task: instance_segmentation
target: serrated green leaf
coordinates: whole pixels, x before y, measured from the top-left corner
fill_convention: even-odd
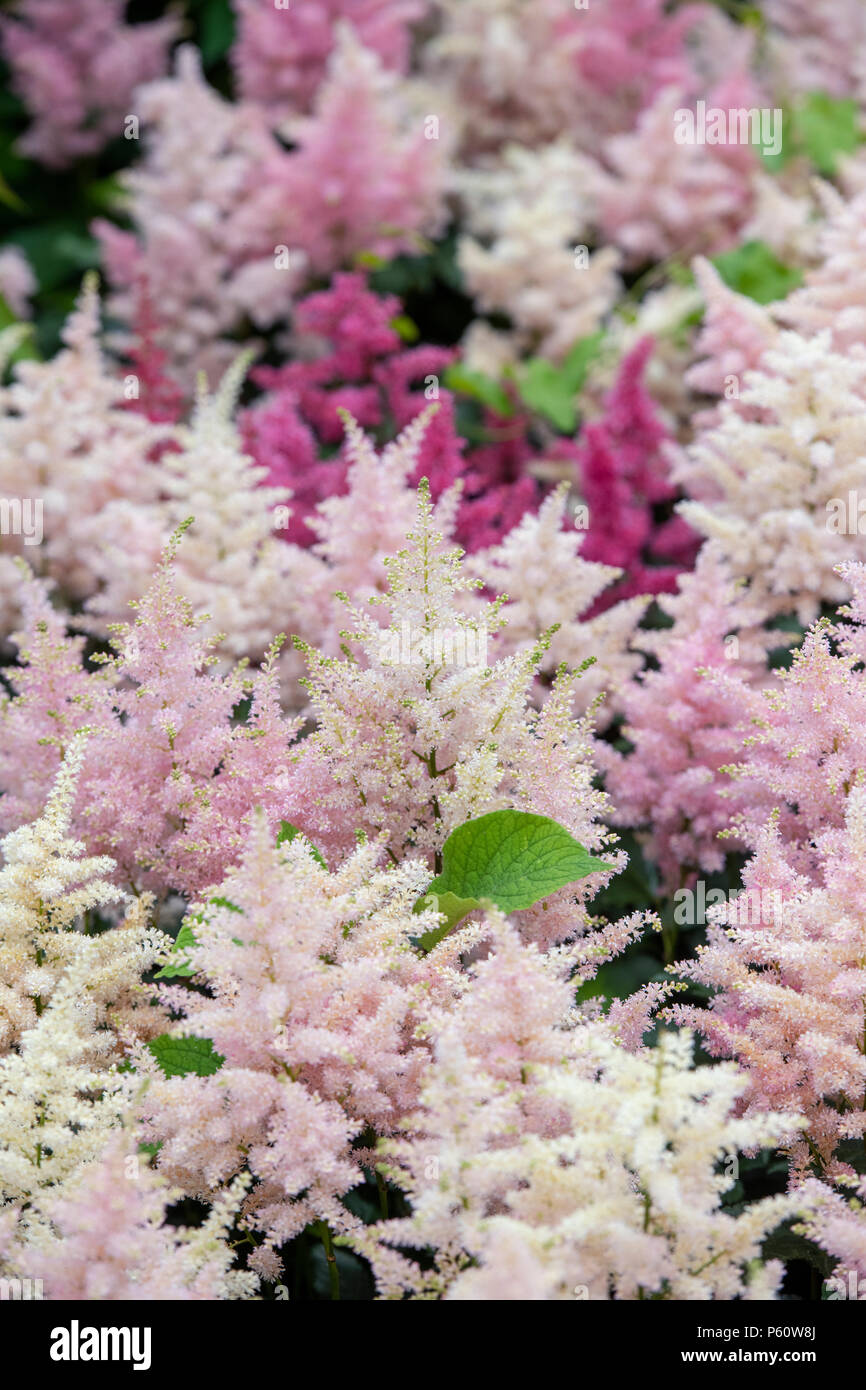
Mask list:
[[[791,291],[802,283],[803,276],[799,269],[788,266],[779,259],[764,241],[752,240],[735,249],[712,258],[712,262],[727,286],[761,304],[765,304],[785,298]]]
[[[502,810],[466,822],[452,832],[442,848],[442,871],[431,883],[426,894],[415,904],[415,912],[434,905],[445,916],[446,922],[417,939],[422,949],[429,950],[466,914],[489,901],[507,913],[528,908],[555,891],[598,870],[611,870],[614,866],[592,856],[565,828],[550,818],[514,810]]]
[[[163,1034],[149,1041],[147,1045],[166,1077],[182,1076],[192,1074],[202,1077],[215,1074],[225,1061],[225,1057],[215,1052],[212,1039],[194,1036],[178,1037],[167,1034]]]
[[[320,851],[308,840],[298,828],[287,821],[282,820],[277,837],[277,846],[287,843],[291,843],[298,835],[302,835],[315,861],[327,870],[328,866]]]
[[[449,389],[478,401],[506,419],[515,412],[505,389],[492,378],[479,371],[468,368],[460,363],[452,363],[446,368],[443,378],[443,384]]]

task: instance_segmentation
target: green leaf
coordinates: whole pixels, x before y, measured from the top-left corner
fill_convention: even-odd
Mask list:
[[[214,1051],[212,1039],[193,1036],[179,1037],[163,1034],[148,1042],[147,1046],[160,1066],[166,1077],[181,1076],[192,1074],[203,1077],[216,1073],[225,1061],[224,1057]]]
[[[452,363],[446,368],[443,378],[444,385],[457,393],[471,397],[506,418],[511,417],[515,411],[504,388],[492,378],[479,371],[467,368],[462,363]]]
[[[562,365],[561,374],[564,381],[574,393],[579,392],[584,385],[589,368],[600,352],[604,337],[604,331],[599,331],[577,341],[567,355]]]
[[[795,140],[819,171],[827,177],[835,174],[839,156],[853,152],[861,141],[862,137],[859,127],[859,112],[854,98],[835,98],[822,91],[814,91],[807,95],[802,105],[792,114]]]
[[[225,56],[231,47],[235,36],[235,23],[234,14],[229,0],[208,0],[201,15],[199,41],[202,61],[205,67],[209,67]]]
[[[529,908],[551,893],[598,870],[612,870],[614,866],[591,856],[562,825],[547,817],[514,810],[502,810],[468,821],[453,831],[442,848],[443,869],[414,907],[416,912],[434,905],[446,918],[445,924],[429,931],[417,940],[422,949],[430,950],[466,914],[489,901],[507,913]]]
[[[414,321],[408,315],[402,314],[397,316],[390,321],[390,326],[398,334],[402,341],[409,343],[413,343],[417,342],[420,336],[420,332]]]
[[[789,292],[801,284],[803,278],[801,270],[788,266],[779,260],[767,244],[759,240],[752,240],[731,251],[712,258],[712,262],[727,286],[761,304],[765,304],[785,298]]]
[[[577,412],[574,400],[576,391],[562,371],[553,364],[542,358],[532,358],[525,362],[517,377],[517,385],[521,397],[527,406],[550,421],[562,433],[573,433],[577,426]]]
[[[328,866],[320,851],[308,840],[298,828],[287,821],[282,819],[276,842],[278,847],[284,843],[291,843],[298,835],[302,835],[315,861],[327,870]]]
[[[179,956],[176,962],[170,961],[155,975],[154,979],[188,978],[193,975],[194,971],[184,953],[198,945],[197,940],[191,928],[184,922],[181,926],[174,944],[172,954]]]
[[[20,213],[28,210],[27,205],[9,185],[4,177],[0,173],[0,204],[4,205],[12,210]]]

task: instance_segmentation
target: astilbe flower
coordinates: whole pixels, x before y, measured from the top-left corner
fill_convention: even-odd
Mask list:
[[[843,1140],[864,1138],[866,1081],[863,1035],[864,994],[863,851],[866,840],[866,796],[860,778],[845,798],[845,827],[822,837],[816,873],[810,880],[791,869],[786,848],[773,821],[756,838],[753,857],[743,872],[744,894],[724,908],[713,909],[707,947],[698,948],[697,959],[680,964],[679,973],[715,990],[708,1011],[692,1006],[672,1006],[673,1017],[700,1029],[712,1054],[737,1057],[748,1078],[747,1105],[752,1111],[782,1106],[803,1116],[805,1133],[787,1144],[793,1179],[807,1176],[813,1164],[825,1181],[857,1175],[838,1148]]]
[[[609,0],[585,16],[579,16],[571,29],[575,37],[575,65],[581,77],[590,87],[594,97],[618,97],[623,105],[630,104],[634,115],[649,105],[661,87],[695,82],[695,76],[686,41],[695,37],[694,28],[708,17],[706,7],[700,3],[686,4],[673,13],[666,10],[662,0]]]
[[[70,836],[74,796],[84,754],[83,734],[73,738],[40,817],[6,834],[0,844],[4,861],[0,873],[0,975],[0,1054],[18,1048],[23,1034],[35,1026],[65,977],[84,951],[91,972],[86,991],[96,1017],[111,1013],[118,1028],[130,1019],[139,972],[128,969],[138,950],[144,970],[153,957],[154,935],[143,935],[138,913],[131,914],[127,924],[90,939],[77,929],[81,920],[94,911],[116,914],[125,895],[108,880],[116,865],[108,857],[87,856],[83,844]]]
[[[460,146],[465,155],[494,150],[509,140],[531,145],[554,139],[573,124],[581,102],[568,47],[556,24],[564,9],[552,0],[440,0],[440,30],[423,49],[424,69],[446,106],[449,119],[459,127]]]
[[[795,1175],[802,1176],[815,1161],[820,1175],[833,1179],[852,1175],[836,1148],[842,1139],[862,1136],[866,1062],[863,1055],[862,884],[860,844],[866,831],[866,793],[864,789],[862,630],[819,619],[777,684],[759,695],[719,675],[719,692],[752,723],[741,759],[730,768],[744,807],[737,819],[737,835],[754,853],[743,872],[744,898],[714,912],[708,948],[680,969],[717,989],[709,1012],[680,1008],[675,1015],[701,1028],[715,1052],[738,1056],[750,1077],[749,1104],[758,1107],[784,1103],[798,1108],[807,1119],[807,1137],[790,1151]],[[857,596],[844,615],[863,621],[866,567],[857,564],[844,571]]]
[[[603,235],[621,250],[627,268],[675,255],[714,254],[731,248],[751,210],[750,168],[758,159],[750,146],[703,146],[675,142],[675,113],[687,105],[683,91],[669,87],[660,91],[653,104],[642,113],[633,131],[609,137],[604,147],[605,181],[599,196],[599,218]],[[748,93],[742,102],[725,101],[722,106],[755,105]],[[712,105],[716,96],[709,94],[708,105]]]
[[[835,571],[838,564],[866,556],[856,522],[836,515],[862,483],[862,458],[866,449],[866,415],[863,408],[866,363],[832,350],[828,331],[809,338],[785,331],[763,355],[759,369],[745,372],[739,400],[721,403],[717,423],[699,435],[674,461],[672,475],[692,500],[679,504],[679,513],[702,534],[718,540],[736,575],[747,577],[758,595],[779,612],[795,610],[803,622],[811,621],[821,600],[838,603],[847,596],[846,586]],[[761,418],[747,418],[742,406],[759,411]]]
[[[177,424],[184,413],[185,399],[182,388],[171,375],[169,353],[159,345],[159,320],[150,299],[146,285],[142,282],[135,296],[135,309],[132,322],[132,336],[125,349],[127,367],[124,379],[124,388],[133,387],[126,402],[128,408],[142,413],[154,423]]]
[[[808,1193],[812,1204],[798,1229],[837,1261],[830,1286],[835,1285],[835,1291],[826,1295],[831,1298],[854,1297],[862,1301],[862,1280],[866,1273],[866,1183],[862,1177],[840,1180],[836,1190],[812,1178],[802,1185],[801,1190]]]
[[[398,1296],[405,1290],[454,1300],[541,1299],[631,1299],[649,1295],[672,1299],[772,1297],[783,1271],[777,1261],[758,1266],[761,1239],[794,1207],[790,1197],[773,1197],[754,1203],[740,1217],[722,1210],[721,1199],[734,1180],[717,1166],[740,1149],[773,1144],[797,1119],[777,1114],[734,1118],[745,1081],[735,1065],[692,1069],[689,1034],[663,1034],[656,1049],[633,1053],[618,1045],[607,1022],[582,1023],[574,1018],[569,987],[552,959],[521,943],[512,925],[498,922],[494,952],[471,967],[472,983],[455,1007],[432,1022],[435,1057],[407,1138],[385,1142],[386,1170],[409,1196],[412,1216],[383,1223],[361,1235],[383,1295]],[[389,1247],[434,1249],[436,1265],[426,1272]]]
[[[584,710],[597,705],[597,698],[603,691],[608,698],[597,708],[598,724],[606,723],[619,707],[622,690],[627,689],[643,660],[634,649],[635,630],[649,602],[648,596],[626,599],[599,613],[595,605],[602,592],[622,574],[619,570],[584,558],[585,532],[571,526],[567,508],[568,484],[563,484],[545,500],[537,514],[526,515],[499,545],[480,551],[466,562],[467,573],[482,580],[488,592],[507,597],[501,611],[506,623],[496,643],[501,656],[535,648],[540,633],[552,632],[549,647],[541,656],[539,672],[548,680],[562,661],[574,669],[593,661],[575,688],[575,698]],[[595,617],[584,616],[595,608]]]
[[[112,635],[114,653],[103,661],[110,675],[88,673],[86,680],[75,673],[76,644],[56,631],[27,638],[30,664],[16,694],[3,708],[2,721],[18,738],[18,765],[7,762],[3,769],[3,790],[12,794],[8,812],[16,821],[24,808],[46,793],[69,733],[85,723],[92,728],[75,808],[74,829],[94,852],[109,853],[116,862],[115,881],[164,893],[172,888],[191,893],[219,878],[236,856],[252,811],[259,804],[278,820],[289,745],[298,725],[281,716],[276,651],[270,652],[261,669],[247,676],[242,665],[222,675],[209,670],[218,659],[186,600],[179,594],[173,571],[175,542],[168,550],[132,624],[119,625]],[[235,717],[238,704],[251,700],[245,719]],[[3,815],[7,812],[6,795],[0,801]]]
[[[236,1253],[227,1239],[243,1194],[242,1183],[223,1194],[208,1193],[212,1208],[200,1226],[187,1228],[166,1221],[169,1206],[181,1195],[150,1169],[135,1149],[131,1127],[109,1140],[99,1158],[83,1167],[57,1190],[42,1194],[35,1205],[31,1203],[19,1224],[20,1242],[5,1251],[8,1273],[17,1267],[29,1277],[43,1280],[43,1296],[51,1300],[92,1301],[181,1301],[255,1297],[258,1277],[232,1269]]]
[[[116,317],[133,326],[142,286],[160,319],[157,345],[169,353],[175,376],[188,389],[194,372],[203,369],[214,380],[238,349],[225,340],[251,323],[258,329],[268,329],[286,315],[299,284],[309,273],[330,273],[362,251],[388,256],[417,247],[417,236],[436,234],[444,217],[441,141],[425,139],[423,118],[399,83],[345,28],[329,62],[329,76],[318,92],[315,114],[295,121],[289,133],[298,146],[287,152],[276,138],[261,108],[250,102],[226,103],[203,79],[195,48],[179,50],[176,77],[142,87],[138,99],[145,136],[145,159],[122,177],[134,229],[128,233],[103,220],[96,225],[110,279],[118,292],[110,304]]]
[[[407,69],[411,34],[409,26],[424,16],[430,0],[345,0],[313,0],[294,12],[255,0],[237,0],[238,34],[231,53],[241,97],[266,105],[274,117],[310,109],[326,71],[327,61],[335,45],[335,26],[340,19],[350,20],[361,44],[378,56],[385,66],[404,74]]]
[[[326,289],[308,296],[298,303],[293,322],[294,359],[279,367],[255,368],[252,379],[271,393],[242,414],[240,422],[246,445],[257,462],[268,469],[268,483],[290,489],[293,510],[284,538],[301,545],[311,545],[316,533],[308,521],[318,503],[346,491],[347,455],[318,459],[317,448],[342,442],[346,410],[366,430],[378,429],[390,418],[399,432],[429,403],[424,390],[413,387],[433,376],[440,408],[425,429],[416,470],[418,477],[427,475],[437,496],[462,471],[461,444],[455,435],[451,393],[439,388],[439,377],[455,355],[452,350],[427,345],[407,350],[392,323],[402,310],[397,297],[372,293],[361,273],[339,273]]]
[[[289,489],[292,513],[282,537],[304,547],[312,544],[318,531],[314,518],[318,504],[347,491],[352,452],[319,458],[316,450],[342,441],[346,409],[367,431],[393,425],[399,433],[435,398],[439,408],[428,418],[409,480],[415,484],[425,476],[437,500],[459,479],[463,485],[455,521],[455,536],[469,552],[494,543],[539,501],[539,484],[525,470],[532,452],[518,424],[515,439],[494,442],[467,449],[456,431],[453,395],[439,382],[455,351],[426,343],[407,349],[392,324],[402,309],[396,296],[373,294],[360,274],[337,274],[329,287],[300,301],[294,319],[293,347],[298,357],[282,366],[255,368],[252,378],[270,393],[240,416],[244,442],[258,464],[267,469],[268,484]],[[488,411],[491,428],[501,423]]]
[[[340,23],[326,78],[317,92],[313,114],[289,122],[286,133],[299,145],[275,172],[285,235],[280,240],[304,252],[312,273],[329,274],[362,252],[390,258],[402,251],[418,250],[420,236],[435,236],[445,225],[443,146],[449,141],[446,129],[435,139],[425,138],[425,111],[394,73],[382,67],[375,53],[362,46],[349,25]]]
[[[37,282],[29,261],[23,251],[14,244],[0,248],[0,295],[14,316],[19,319],[31,318],[30,300],[37,290]]]
[[[303,631],[330,653],[339,650],[346,615],[339,595],[346,594],[355,602],[367,602],[388,590],[387,559],[403,546],[417,513],[416,491],[407,483],[415,472],[426,429],[436,406],[432,404],[380,452],[350,415],[345,418],[346,491],[321,501],[309,519],[310,528],[318,538],[313,549],[319,568],[306,589],[309,610]],[[436,523],[447,537],[452,536],[458,491],[451,489],[435,504]]]
[[[120,137],[133,92],[140,83],[153,80],[165,71],[169,46],[178,33],[179,19],[171,14],[151,22],[128,25],[124,22],[125,0],[18,0],[0,26],[4,56],[11,69],[13,86],[34,121],[19,142],[21,152],[53,168],[63,167],[84,156],[97,154],[109,140]]]
[[[103,355],[99,340],[99,301],[95,279],[88,279],[64,328],[62,350],[48,362],[24,360],[15,365],[13,382],[0,390],[0,486],[5,497],[41,501],[44,538],[39,546],[27,544],[22,536],[3,536],[3,547],[20,552],[39,572],[56,579],[63,594],[72,599],[89,598],[98,586],[93,554],[106,530],[105,511],[112,501],[122,497],[132,519],[145,513],[144,505],[156,496],[156,481],[148,456],[164,437],[162,428],[125,409],[123,387]],[[135,530],[124,535],[123,546],[135,552]]]
[[[108,307],[131,332],[138,319],[140,297],[144,292],[160,325],[153,342],[168,353],[174,377],[189,391],[199,370],[215,381],[237,354],[238,343],[225,341],[249,320],[258,329],[268,328],[288,312],[304,262],[296,250],[286,267],[277,266],[275,248],[283,244],[285,206],[276,186],[288,156],[270,130],[261,110],[249,103],[228,103],[204,79],[197,50],[187,45],[178,51],[175,76],[142,86],[135,99],[143,133],[144,158],[121,176],[133,230],[126,231],[103,219],[95,223],[108,278],[115,291]]]
[[[117,1034],[105,1027],[105,1011],[89,993],[90,967],[101,966],[103,988],[139,979],[139,970],[150,967],[159,953],[154,941],[143,950],[143,926],[139,920],[135,934],[105,933],[109,940],[84,938],[85,945],[101,946],[103,958],[82,948],[72,957],[45,1010],[21,1038],[19,1048],[0,1057],[0,1202],[24,1201],[41,1188],[62,1184],[85,1164],[97,1158],[130,1111],[137,1083],[134,1075],[118,1070]]]
[[[855,592],[854,604],[840,610],[842,617],[851,615],[859,626],[819,619],[806,634],[788,670],[780,670],[773,684],[762,691],[720,671],[714,676],[721,695],[747,735],[743,750],[729,769],[739,790],[738,834],[748,843],[756,843],[771,813],[777,816],[778,837],[792,871],[810,881],[821,873],[821,848],[825,834],[832,840],[845,824],[846,799],[866,761],[863,735],[866,688],[863,677],[864,641],[863,621],[866,568],[861,564],[840,566],[840,575]]]
[[[4,733],[0,745],[0,828],[6,832],[38,817],[57,770],[79,732],[99,721],[105,704],[107,673],[98,674],[84,663],[84,637],[67,635],[67,614],[52,605],[46,584],[36,578],[21,559],[16,560],[16,603],[22,612],[22,630],[10,636],[18,651],[15,665],[6,668],[5,682],[9,693],[0,704],[0,724]]]
[[[703,319],[693,347],[695,361],[686,374],[687,385],[694,391],[720,400],[739,401],[739,384],[746,372],[759,367],[763,354],[776,338],[778,330],[768,309],[727,286],[714,266],[702,256],[694,261],[695,278],[704,298]],[[707,428],[718,421],[718,412],[714,409],[694,415],[695,428]],[[740,411],[754,415],[755,411],[740,403]]]
[[[598,134],[631,129],[637,115],[666,83],[695,87],[696,77],[686,38],[699,38],[695,23],[713,12],[701,5],[687,5],[675,14],[666,13],[660,0],[605,0],[578,13],[554,0],[443,0],[441,30],[424,49],[425,68],[447,98],[461,127],[461,144],[467,155],[493,150],[512,140],[532,147],[568,132],[586,149],[593,151]]]
[[[117,1069],[131,1045],[164,1027],[162,1012],[145,1002],[142,977],[169,948],[169,940],[146,924],[147,899],[130,902],[105,876],[115,869],[111,859],[84,857],[82,845],[69,837],[72,803],[83,754],[83,735],[72,743],[41,818],[7,835],[1,843],[5,862],[0,872],[0,949],[3,979],[0,988],[0,1211],[12,1222],[0,1253],[0,1269],[44,1280],[49,1298],[222,1297],[234,1253],[219,1238],[230,1221],[230,1204],[217,1205],[203,1228],[193,1234],[163,1226],[169,1193],[141,1171],[130,1141],[138,1081],[131,1072]],[[120,903],[127,908],[124,920],[95,936],[78,929],[93,910],[116,916]]]
[[[301,836],[279,846],[262,815],[251,826],[240,863],[189,918],[196,939],[186,955],[197,981],[208,984],[208,995],[166,986],[163,997],[183,1018],[176,1030],[208,1036],[225,1060],[218,1073],[205,1078],[151,1078],[146,1100],[153,1137],[162,1140],[158,1169],[187,1191],[203,1195],[247,1168],[255,1181],[244,1206],[245,1222],[263,1233],[266,1244],[253,1261],[274,1260],[269,1252],[316,1220],[326,1220],[336,1232],[351,1231],[359,1224],[339,1199],[362,1180],[367,1152],[350,1144],[367,1130],[390,1134],[416,1102],[428,1055],[422,1024],[433,1002],[445,1007],[458,984],[459,951],[479,933],[466,927],[459,943],[445,942],[424,958],[409,940],[439,922],[433,911],[412,914],[412,906],[429,882],[429,869],[418,859],[382,869],[383,844],[364,843],[330,873]]]
[[[846,201],[831,185],[819,184],[818,189],[825,214],[817,229],[818,263],[807,271],[804,284],[774,308],[775,317],[805,336],[827,331],[834,351],[844,354],[854,347],[866,348],[866,234],[863,229],[866,212],[866,191],[859,192]]]
[[[218,651],[227,662],[243,657],[261,660],[275,635],[292,625],[300,601],[293,581],[308,569],[305,558],[273,539],[274,506],[286,497],[282,489],[263,487],[265,471],[244,453],[232,417],[248,361],[240,357],[211,396],[202,381],[190,421],[172,432],[171,445],[152,467],[161,496],[149,509],[133,508],[139,523],[140,545],[132,555],[126,554],[127,504],[123,500],[106,509],[107,536],[94,563],[104,577],[100,592],[88,609],[103,619],[120,617],[130,600],[142,592],[169,537],[184,523],[193,520],[177,563],[178,584],[209,636],[219,636]]]
[[[588,523],[582,558],[613,566],[623,571],[623,580],[598,598],[592,612],[598,612],[619,600],[638,594],[656,594],[672,590],[679,573],[692,565],[697,548],[697,536],[678,516],[658,522],[654,508],[672,501],[678,493],[670,479],[665,450],[672,438],[642,380],[655,343],[644,337],[623,359],[613,386],[604,399],[602,416],[584,426],[574,451],[578,489],[588,509]]]
[[[814,265],[816,258],[815,221],[827,187],[814,177],[811,165],[803,156],[795,159],[777,174],[759,170],[753,175],[750,186],[751,200],[750,214],[742,229],[742,242],[762,241],[787,265],[804,269]]]
[[[193,892],[217,878],[237,855],[254,808],[260,805],[276,817],[284,794],[287,748],[298,724],[282,719],[275,645],[259,670],[246,677],[242,664],[222,676],[207,671],[214,661],[213,641],[202,636],[190,606],[175,589],[170,553],[140,604],[135,624],[122,625],[112,638],[116,654],[112,659],[118,682],[113,715],[95,744],[80,815],[89,841],[107,847],[132,882]],[[235,722],[236,706],[245,698],[251,701],[246,719]],[[128,787],[137,787],[135,801],[130,801]]]
[[[81,736],[72,743],[40,819],[7,835],[1,844],[6,862],[0,873],[0,911],[3,921],[3,978],[0,1047],[0,1195],[5,1202],[27,1197],[34,1191],[61,1181],[101,1151],[131,1101],[133,1081],[116,1067],[123,1057],[125,1043],[153,1032],[155,1011],[140,1000],[140,978],[168,948],[168,939],[147,924],[148,899],[128,900],[107,880],[114,867],[110,859],[86,857],[83,845],[70,837],[72,801],[84,754]],[[119,899],[127,909],[124,921],[96,936],[78,929],[82,918],[93,909],[115,909]]]
[[[745,718],[742,699],[735,699],[709,679],[710,672],[737,670],[737,692],[766,678],[766,652],[775,639],[761,628],[767,613],[734,578],[715,546],[707,544],[702,550],[694,573],[680,576],[678,594],[658,598],[659,606],[674,624],[657,632],[641,631],[634,644],[654,654],[659,669],[648,669],[619,693],[625,716],[622,732],[634,749],[625,755],[604,744],[597,754],[605,769],[616,823],[641,827],[647,831],[647,851],[669,892],[682,886],[699,870],[710,873],[723,867],[724,849],[718,838],[737,808],[721,794],[731,786],[723,770],[741,751]]]
[[[392,854],[419,853],[435,866],[447,834],[466,819],[507,806],[551,816],[565,825],[581,843],[599,852],[611,839],[596,821],[605,809],[604,797],[593,789],[592,738],[590,719],[574,719],[574,676],[560,670],[540,711],[529,703],[545,644],[499,659],[485,647],[501,624],[496,603],[466,615],[461,596],[476,584],[460,570],[460,553],[443,550],[426,487],[419,489],[417,521],[404,546],[387,561],[388,591],[379,596],[385,623],[356,603],[347,603],[345,640],[351,644],[335,659],[299,642],[308,660],[310,709],[318,727],[300,746],[293,762],[290,818],[332,855],[347,853],[356,829],[383,836]],[[582,933],[587,926],[581,905],[602,883],[604,875],[593,875],[576,889],[563,890],[520,918],[529,933],[549,940]],[[618,868],[623,860],[614,852],[609,861]]]
[[[821,89],[836,97],[863,96],[862,52],[866,37],[866,15],[857,0],[793,0],[768,0],[763,8],[768,27],[769,62],[779,68],[780,78],[786,89],[795,93],[806,93]]]
[[[588,256],[585,264],[576,263],[575,246],[585,241],[597,179],[591,162],[561,139],[540,149],[509,146],[492,169],[468,169],[457,181],[466,205],[469,234],[460,235],[457,258],[468,289],[483,312],[507,313],[516,330],[515,349],[523,348],[553,359],[561,359],[577,340],[596,332],[623,289],[617,271],[621,260],[615,248],[606,246]]]

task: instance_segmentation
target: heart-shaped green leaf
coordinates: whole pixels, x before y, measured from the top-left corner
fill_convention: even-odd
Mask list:
[[[467,913],[489,902],[507,913],[528,908],[555,891],[600,870],[612,870],[615,866],[593,857],[565,828],[551,818],[514,810],[502,810],[468,821],[453,831],[442,848],[443,869],[414,907],[417,912],[433,906],[445,917],[445,923],[419,937],[418,944],[426,951],[443,938]]]

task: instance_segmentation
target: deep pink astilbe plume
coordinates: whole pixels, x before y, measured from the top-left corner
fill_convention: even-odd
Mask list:
[[[82,157],[97,153],[109,139],[121,137],[132,93],[139,84],[159,77],[165,70],[169,46],[179,31],[179,20],[173,14],[146,24],[127,25],[124,21],[125,0],[18,0],[11,15],[4,18],[0,27],[4,55],[12,71],[12,81],[34,121],[20,142],[21,151],[51,167],[60,168]]]
[[[253,372],[254,381],[271,390],[263,401],[243,414],[241,422],[245,446],[260,465],[268,468],[268,484],[290,490],[292,514],[284,537],[302,546],[314,543],[314,528],[308,524],[318,503],[345,492],[349,456],[318,458],[319,446],[331,446],[344,438],[342,412],[347,410],[366,430],[403,430],[435,398],[439,407],[425,429],[410,483],[426,477],[436,499],[459,479],[463,486],[455,527],[456,539],[470,552],[496,543],[541,499],[538,483],[524,471],[531,451],[519,420],[508,439],[467,450],[456,431],[454,397],[441,383],[442,374],[455,357],[454,350],[432,345],[406,348],[392,323],[402,309],[397,297],[372,293],[359,273],[341,273],[325,291],[312,294],[300,303],[294,320],[300,356],[280,368],[262,367]],[[488,413],[490,428],[503,423]]]
[[[328,288],[308,296],[298,304],[293,318],[299,358],[278,368],[264,367],[253,370],[253,379],[264,388],[294,392],[299,411],[324,444],[341,443],[345,430],[339,410],[348,410],[363,429],[374,429],[383,423],[384,403],[373,376],[382,362],[401,351],[403,344],[392,322],[401,311],[400,301],[392,295],[378,296],[369,289],[361,273],[337,273]],[[452,354],[443,351],[436,370],[440,370],[451,360]]]
[[[643,374],[654,344],[651,338],[643,338],[623,360],[615,384],[605,399],[603,417],[585,426],[576,449],[579,489],[590,513],[583,558],[608,564],[626,572],[622,581],[597,599],[593,612],[601,611],[620,599],[640,593],[672,592],[678,574],[693,563],[698,539],[679,517],[658,523],[653,507],[672,501],[677,491],[669,479],[663,446],[672,439],[643,383]]]
[[[429,0],[313,0],[296,7],[278,8],[267,0],[235,0],[240,30],[231,55],[242,97],[268,106],[276,115],[310,110],[335,42],[335,24],[341,19],[351,20],[361,44],[376,53],[386,67],[405,73],[408,60],[411,23],[422,17],[429,6]]]
[[[134,338],[127,354],[130,371],[137,380],[137,392],[128,401],[129,407],[141,412],[154,422],[177,424],[184,414],[184,394],[177,382],[168,374],[169,354],[158,343],[159,321],[144,279],[138,288],[136,317],[133,325]]]

